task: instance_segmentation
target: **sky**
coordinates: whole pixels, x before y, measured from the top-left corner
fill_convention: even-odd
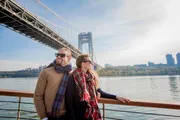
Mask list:
[[[95,61],[102,66],[107,63],[116,66],[140,64],[146,64],[150,61],[156,63],[166,63],[165,55],[169,53],[176,59],[176,53],[180,52],[180,33],[179,35],[180,27],[180,13],[179,15],[180,7],[179,8],[180,0],[107,0],[53,0],[53,2],[48,0],[41,0],[41,2],[47,6],[61,17],[68,21],[68,24],[54,16],[54,15],[45,9],[34,0],[16,0],[18,3],[32,13],[47,21],[54,23],[52,24],[47,24],[61,34],[69,42],[76,47],[78,46],[78,33],[83,32],[92,32],[93,44],[95,57]],[[24,69],[30,67],[35,68],[41,65],[47,65],[55,59],[54,53],[58,51],[35,41],[0,25],[0,71],[7,71]],[[87,43],[83,47],[83,52],[87,53]],[[75,62],[73,58],[72,62],[73,66]],[[62,28],[56,26],[58,26],[64,27]],[[66,31],[70,31],[70,34]]]

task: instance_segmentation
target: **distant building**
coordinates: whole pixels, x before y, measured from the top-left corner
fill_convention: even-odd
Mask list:
[[[40,71],[44,70],[47,66],[46,65],[44,66],[40,65],[42,66],[39,66],[38,70]]]
[[[167,65],[170,66],[174,66],[175,62],[174,61],[174,57],[173,59],[172,54],[167,54],[166,57]]]
[[[155,64],[152,62],[148,62],[148,67],[163,67],[168,65],[166,64],[161,63]]]
[[[134,65],[134,67],[147,67],[147,65],[145,64],[138,64]]]
[[[160,64],[155,64],[155,66],[160,67],[167,66],[167,64],[159,63]]]
[[[177,65],[180,66],[180,54],[179,51],[176,55]]]
[[[113,67],[113,65],[109,64],[108,65],[106,62],[105,67]]]
[[[154,63],[149,61],[148,64],[149,68],[150,67],[154,66]]]

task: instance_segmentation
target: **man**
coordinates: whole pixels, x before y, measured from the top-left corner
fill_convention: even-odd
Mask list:
[[[52,63],[45,69],[41,72],[39,76],[34,94],[34,103],[38,114],[41,120],[66,120],[66,114],[64,98],[66,89],[67,83],[69,77],[69,73],[72,69],[72,67],[70,63],[71,57],[71,52],[69,49],[65,48],[61,48],[56,54],[56,58],[53,63]]]

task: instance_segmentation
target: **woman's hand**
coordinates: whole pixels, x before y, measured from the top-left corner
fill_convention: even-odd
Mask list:
[[[117,96],[116,95],[116,99],[124,103],[129,103],[131,101],[129,99]]]
[[[102,96],[101,95],[98,91],[97,93],[97,97],[98,99]]]

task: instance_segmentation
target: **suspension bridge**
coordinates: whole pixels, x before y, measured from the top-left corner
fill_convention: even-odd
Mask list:
[[[89,53],[93,61],[93,56],[94,56],[93,52],[92,33],[90,32],[86,33],[69,23],[68,21],[61,17],[56,13],[49,8],[40,1],[39,0],[35,0],[35,1],[49,12],[53,14],[56,17],[73,28],[74,29],[66,28],[65,28],[50,21],[44,18],[34,14],[30,12],[25,8],[19,5],[16,1],[10,0],[0,0],[0,23],[1,25],[10,29],[14,31],[30,38],[34,40],[50,47],[57,50],[62,47],[66,47],[70,49],[72,53],[72,57],[76,59],[78,55],[82,53],[82,46],[85,42],[89,44]],[[71,35],[69,35],[75,33],[73,32],[78,33],[76,37],[76,38],[78,42],[78,49],[71,44],[69,39]],[[55,29],[54,27],[61,29],[59,30]],[[50,26],[54,25],[53,26],[53,27]]]

